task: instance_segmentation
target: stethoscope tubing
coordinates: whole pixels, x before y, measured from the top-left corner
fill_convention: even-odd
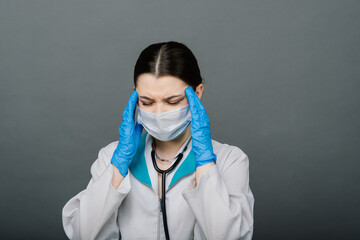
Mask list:
[[[164,230],[165,232],[166,240],[170,240],[167,222],[166,207],[165,201],[166,199],[166,174],[171,172],[179,163],[181,160],[183,156],[183,154],[186,150],[187,149],[187,145],[186,145],[182,152],[177,157],[177,158],[170,168],[166,170],[162,170],[157,166],[155,158],[155,150],[153,145],[152,147],[151,156],[154,167],[156,171],[162,175],[162,185],[161,204],[161,209],[163,217]]]
[[[172,171],[178,164],[181,160],[183,155],[184,154],[180,153],[173,165],[168,169],[167,170],[163,170],[159,169],[156,163],[155,158],[155,152],[156,151],[152,150],[151,154],[153,165],[157,172],[161,173],[162,177],[162,185],[161,204],[161,209],[163,217],[163,221],[166,239],[166,240],[170,240],[168,229],[167,221],[166,208],[165,200],[166,198],[166,174]]]

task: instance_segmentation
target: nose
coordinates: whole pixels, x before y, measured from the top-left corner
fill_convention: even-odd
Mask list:
[[[154,111],[154,113],[161,113],[166,111],[166,110],[163,105],[164,104],[156,104]]]

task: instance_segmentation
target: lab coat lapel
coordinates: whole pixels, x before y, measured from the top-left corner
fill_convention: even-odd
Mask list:
[[[137,179],[141,182],[149,186],[149,187],[153,187],[152,186],[148,171],[145,158],[145,142],[147,134],[146,132],[141,138],[138,148],[136,153],[131,161],[129,168],[131,172],[135,177]]]
[[[169,188],[174,184],[182,177],[188,174],[195,172],[196,168],[196,161],[195,156],[192,150],[192,148],[186,158],[179,167],[172,178],[171,182],[168,188]]]

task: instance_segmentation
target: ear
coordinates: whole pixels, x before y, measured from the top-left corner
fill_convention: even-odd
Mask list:
[[[199,99],[201,99],[202,94],[204,90],[204,84],[200,83],[196,88],[196,91],[195,92]]]
[[[204,86],[202,83],[200,84],[196,87],[196,91],[195,92],[200,100],[201,100],[202,94],[203,94]]]

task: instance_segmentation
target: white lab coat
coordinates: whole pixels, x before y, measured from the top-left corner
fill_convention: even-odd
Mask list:
[[[240,148],[212,140],[214,152],[217,156],[217,163],[208,169],[200,178],[199,184],[195,187],[195,157],[191,149],[191,140],[182,159],[178,165],[166,178],[166,203],[167,219],[170,239],[174,240],[183,239],[239,239],[248,240],[252,238],[253,232],[253,225],[254,197],[249,185],[249,158]],[[141,140],[136,154],[131,161],[128,173],[116,190],[112,185],[113,166],[110,161],[119,141],[111,143],[100,150],[97,159],[91,166],[91,173],[92,177],[86,189],[82,191],[68,201],[62,210],[63,224],[66,235],[71,239],[119,239],[121,234],[121,239],[165,239],[165,236],[158,192],[158,174],[153,166],[151,158],[151,147],[152,137],[145,133]],[[183,150],[185,144],[179,149],[179,153]]]

